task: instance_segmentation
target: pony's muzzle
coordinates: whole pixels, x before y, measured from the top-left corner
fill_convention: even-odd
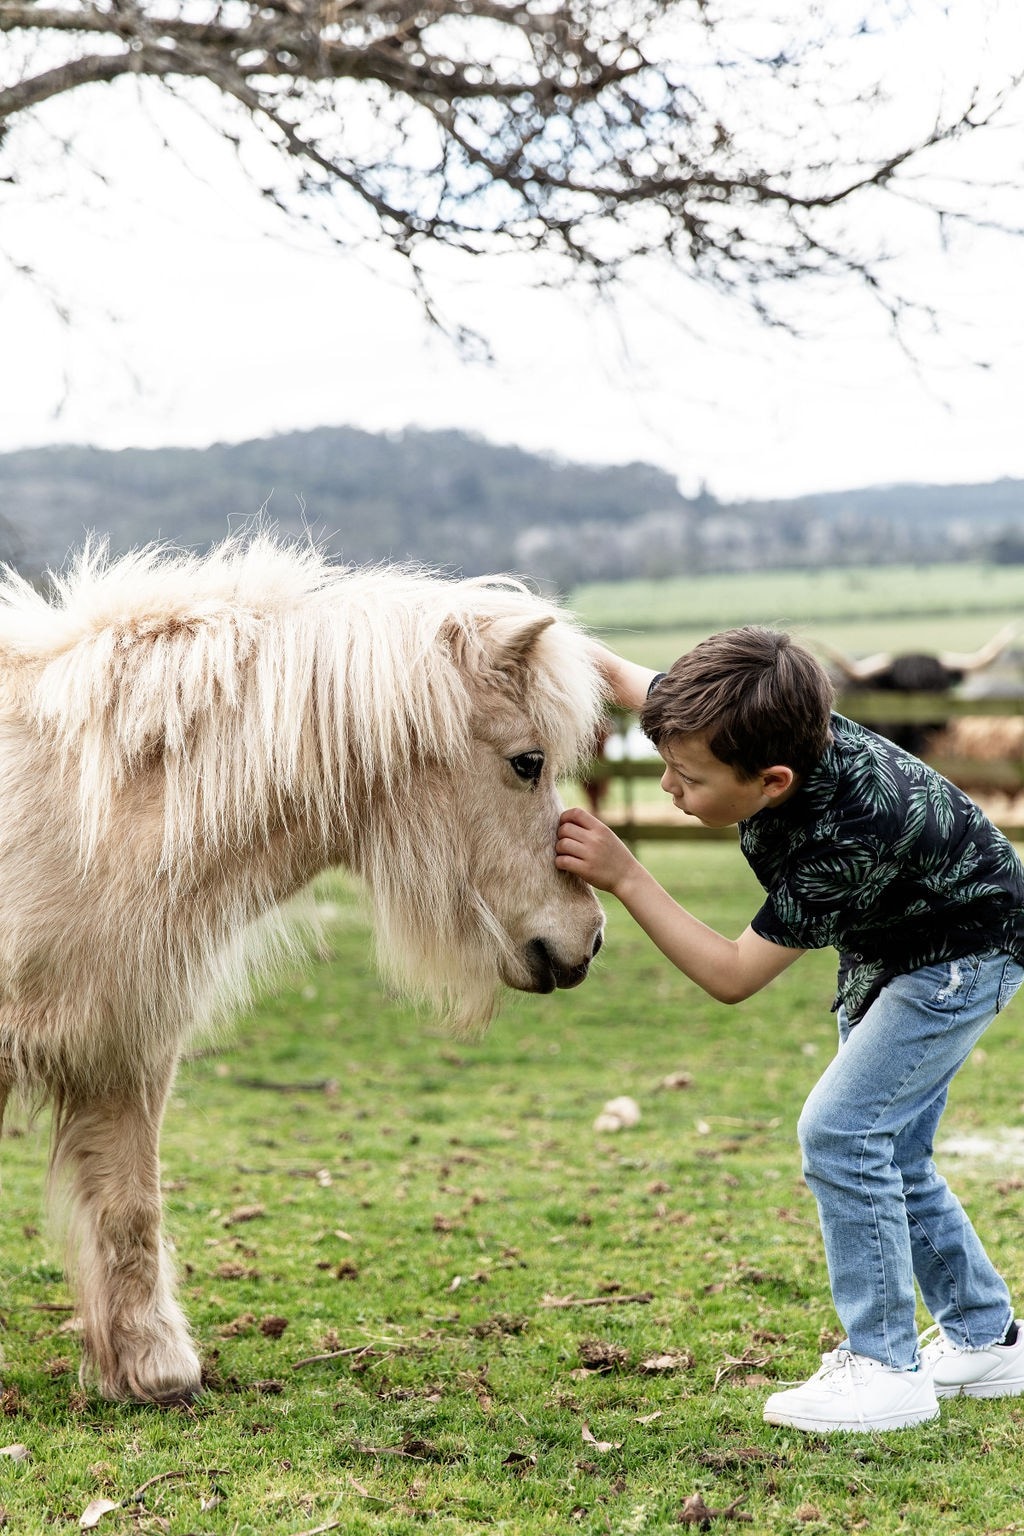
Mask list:
[[[555,955],[543,939],[535,938],[526,946],[526,956],[531,980],[529,986],[523,989],[539,993],[548,993],[556,989],[568,989],[576,986],[586,979],[591,959],[596,955],[604,942],[600,929],[596,934],[589,955],[581,961],[574,964],[566,964]]]

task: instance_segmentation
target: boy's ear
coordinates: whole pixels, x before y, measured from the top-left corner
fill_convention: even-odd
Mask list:
[[[787,765],[775,765],[762,771],[761,775],[763,788],[765,795],[776,801],[797,786],[798,776],[795,770]]]

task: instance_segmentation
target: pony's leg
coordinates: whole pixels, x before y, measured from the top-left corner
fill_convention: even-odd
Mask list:
[[[69,1261],[74,1270],[78,1304],[83,1326],[83,1380],[95,1376],[104,1397],[160,1402],[179,1401],[194,1396],[200,1387],[200,1365],[185,1318],[175,1298],[173,1269],[162,1238],[158,1146],[163,1107],[172,1075],[169,1071],[159,1088],[104,1097],[64,1098],[55,1129],[52,1171],[66,1188]]]
[[[0,1072],[0,1130],[2,1127],[8,1099],[12,1090],[12,1081]],[[0,1348],[0,1364],[4,1363],[5,1357],[2,1348]]]

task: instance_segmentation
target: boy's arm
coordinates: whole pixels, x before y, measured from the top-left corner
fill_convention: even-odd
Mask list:
[[[590,641],[593,659],[604,677],[615,703],[624,708],[639,711],[646,701],[651,683],[658,674],[654,670],[626,660],[596,641]]]
[[[556,866],[616,896],[657,946],[674,965],[716,1000],[726,1003],[740,1002],[763,988],[805,952],[770,943],[748,928],[733,941],[699,921],[668,894],[605,824],[578,807],[562,814],[556,846]]]

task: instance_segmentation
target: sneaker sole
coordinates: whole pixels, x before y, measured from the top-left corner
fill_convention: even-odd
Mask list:
[[[863,1423],[808,1418],[779,1411],[765,1410],[763,1417],[765,1422],[811,1433],[829,1433],[836,1432],[859,1433],[884,1432],[914,1427],[938,1418],[939,1410],[938,1405],[933,1408],[895,1414]]]
[[[1008,1382],[976,1383],[942,1385],[933,1383],[936,1396],[941,1399],[955,1398],[960,1396],[987,1399],[1016,1396],[1024,1394],[1024,1380],[1019,1379]]]

